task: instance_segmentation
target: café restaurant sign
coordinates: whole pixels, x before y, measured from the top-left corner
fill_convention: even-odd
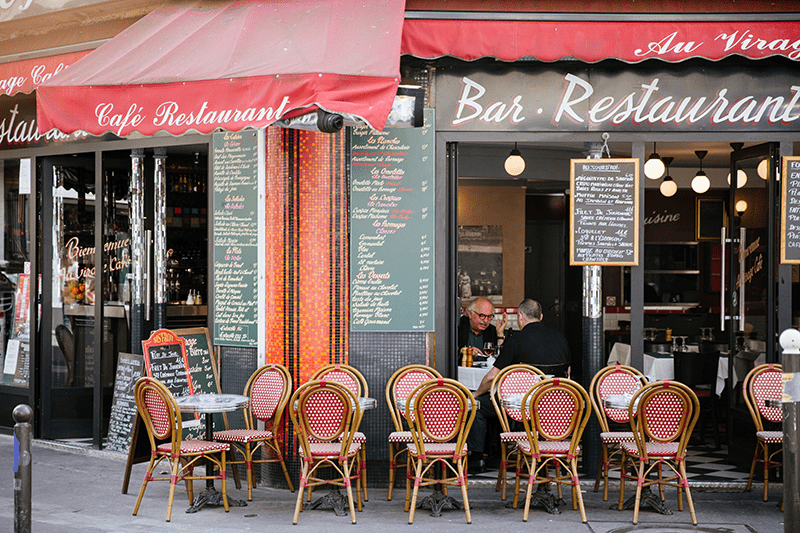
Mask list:
[[[440,69],[437,81],[437,110],[441,118],[438,122],[439,129],[454,131],[800,131],[800,71],[771,63],[757,69],[719,63],[708,69],[708,63],[697,60],[679,65],[641,64],[634,68],[616,65],[584,67],[560,64],[530,68],[502,68],[494,70],[452,67]]]

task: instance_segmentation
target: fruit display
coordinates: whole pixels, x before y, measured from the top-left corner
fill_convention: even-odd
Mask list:
[[[83,303],[86,296],[86,287],[84,282],[76,280],[71,280],[66,283],[64,294],[65,303]]]

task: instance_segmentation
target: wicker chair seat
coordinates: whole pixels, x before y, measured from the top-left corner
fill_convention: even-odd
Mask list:
[[[663,443],[653,442],[646,442],[646,455],[656,457],[673,457],[677,455],[679,444],[679,442],[667,442]],[[639,450],[634,442],[622,442],[621,446],[629,456],[635,457],[639,457]]]
[[[602,442],[608,444],[618,443],[625,442],[634,442],[634,437],[633,432],[601,432],[600,437]]]
[[[227,441],[228,442],[242,443],[242,444],[259,440],[273,439],[273,435],[272,431],[266,430],[238,429],[234,429],[217,432],[214,432],[213,436],[215,440]]]
[[[569,453],[570,441],[540,441],[538,443],[540,455],[563,455]],[[530,454],[531,450],[530,444],[527,439],[518,441],[517,444],[523,452]],[[580,446],[577,446],[575,451],[576,455],[580,452]]]
[[[456,443],[431,443],[425,445],[425,451],[426,455],[454,455],[456,452]],[[418,449],[414,443],[409,443],[408,448],[409,452],[415,455],[418,453]],[[466,456],[467,452],[466,443],[463,447],[460,455]]]
[[[758,431],[756,434],[757,438],[767,443],[783,443],[783,431]]]

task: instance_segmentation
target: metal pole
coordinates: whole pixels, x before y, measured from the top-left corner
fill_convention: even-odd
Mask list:
[[[783,450],[784,532],[793,533],[800,531],[800,459],[798,455],[798,439],[800,435],[800,410],[798,402],[800,402],[800,331],[790,328],[781,333],[779,341],[783,351],[782,367],[783,377],[783,416],[782,420],[783,434]]]
[[[31,456],[30,452],[31,434],[31,426],[30,422],[33,416],[33,411],[31,407],[25,404],[19,404],[13,409],[12,416],[16,423],[14,427],[14,442],[15,450],[14,473],[14,500],[15,508],[14,533],[31,533]]]
[[[154,254],[154,288],[155,302],[154,329],[166,328],[167,288],[166,274],[167,270],[166,261],[167,257],[166,234],[166,175],[165,168],[166,148],[156,148],[154,158],[155,162],[154,177],[155,190],[154,215],[154,232],[155,236],[153,246]]]
[[[131,155],[132,169],[131,180],[130,226],[131,230],[131,253],[133,277],[131,291],[131,354],[142,354],[142,348],[141,341],[147,338],[144,332],[145,312],[145,292],[148,288],[145,283],[145,261],[146,239],[144,229],[144,194],[143,167],[144,153],[143,149],[133,149]]]
[[[583,266],[582,311],[583,347],[582,362],[583,384],[587,389],[592,378],[604,365],[602,335],[603,337],[603,325],[601,300],[602,288],[602,272],[600,266]],[[600,440],[600,426],[593,417],[588,424],[583,442],[584,449],[583,460],[585,471],[590,474],[596,472],[601,459],[602,451]],[[585,143],[588,159],[598,159],[602,156],[603,143]]]

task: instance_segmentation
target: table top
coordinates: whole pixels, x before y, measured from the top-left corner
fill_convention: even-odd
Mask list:
[[[604,407],[611,409],[622,410],[626,411],[629,409],[632,398],[633,400],[633,395],[629,394],[624,394],[622,395],[610,395],[606,397],[603,401]]]
[[[782,408],[784,404],[782,400],[780,399],[766,399],[764,402],[767,407],[778,408]]]
[[[181,412],[218,413],[234,411],[247,406],[249,402],[249,397],[243,395],[233,394],[222,394],[211,393],[207,394],[197,394],[174,398]]]

